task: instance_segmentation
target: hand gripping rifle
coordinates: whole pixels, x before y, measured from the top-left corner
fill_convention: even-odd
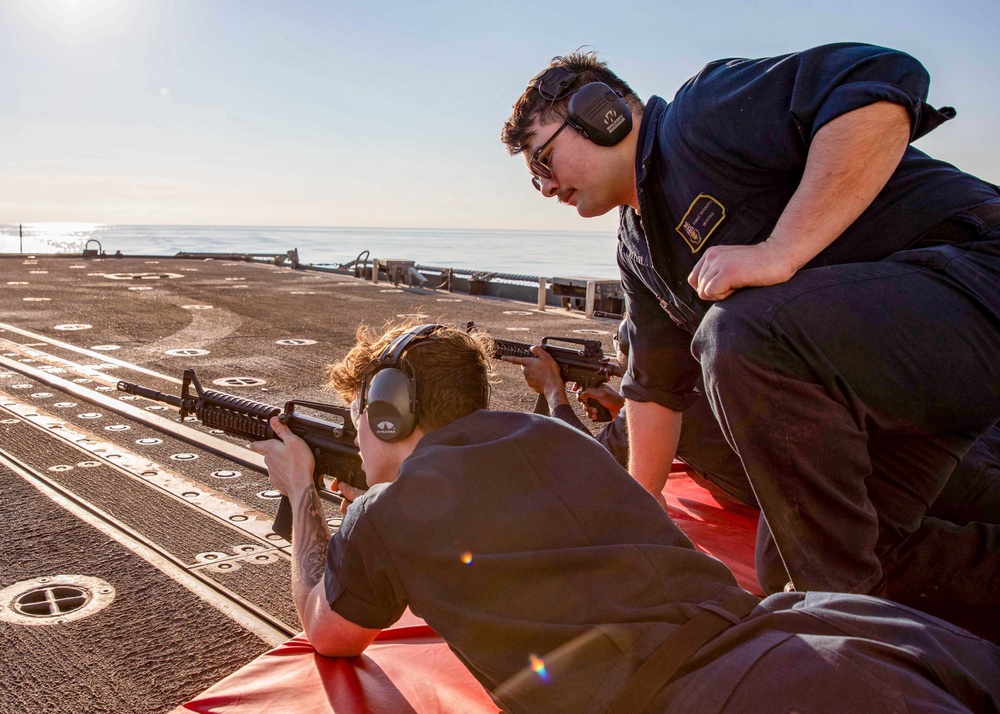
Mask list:
[[[192,414],[206,427],[218,429],[230,435],[253,441],[277,438],[269,424],[270,417],[276,416],[311,447],[315,458],[314,485],[323,494],[323,474],[335,478],[363,491],[368,488],[362,468],[359,451],[354,442],[356,434],[348,410],[337,406],[298,400],[287,401],[283,409],[217,391],[203,389],[193,370],[184,370],[180,398],[129,382],[118,381],[117,390],[171,405],[180,409],[180,421]],[[273,526],[273,532],[291,541],[292,512],[289,499],[282,495]],[[294,412],[296,406],[341,416],[341,424],[299,414]],[[193,396],[189,387],[193,384],[196,392]]]
[[[604,354],[600,340],[547,336],[542,339],[540,346],[555,360],[559,368],[561,377],[564,382],[575,382],[582,389],[603,384],[613,377],[622,377],[623,371],[617,360]],[[526,358],[534,357],[530,350],[532,345],[528,343],[491,337],[494,344],[494,357],[512,356]],[[597,416],[596,421],[611,421],[611,413],[596,400],[592,400],[592,406],[596,406]],[[534,413],[549,415],[548,403],[543,394],[539,394],[536,403]],[[473,331],[476,327],[470,321],[466,329]],[[553,342],[565,343],[573,347],[553,344]]]

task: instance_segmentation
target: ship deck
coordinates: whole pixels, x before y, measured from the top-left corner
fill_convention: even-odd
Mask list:
[[[178,424],[175,409],[114,390],[119,379],[133,382],[178,395],[181,371],[193,367],[204,386],[275,406],[295,398],[338,403],[322,386],[325,366],[347,353],[358,325],[408,317],[463,326],[470,320],[488,334],[533,343],[547,335],[598,338],[609,353],[615,321],[504,299],[399,285],[257,261],[213,258],[2,255],[0,259],[0,509],[0,642],[7,670],[0,680],[0,712],[166,712],[300,631],[289,592],[290,546],[270,529],[278,503],[259,458],[238,441],[191,422]],[[530,411],[535,400],[515,367],[500,363],[493,392],[493,407]],[[330,524],[339,524],[337,504],[326,502]]]

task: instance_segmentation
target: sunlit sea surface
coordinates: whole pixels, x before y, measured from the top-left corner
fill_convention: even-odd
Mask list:
[[[282,254],[297,247],[301,263],[337,265],[351,261],[367,249],[371,257],[412,260],[421,265],[549,277],[582,276],[613,279],[619,277],[615,259],[615,236],[609,232],[569,232],[506,230],[426,229],[381,228],[110,225],[74,223],[36,223],[19,225],[0,225],[0,253],[81,253],[88,242],[95,239],[108,255],[119,251],[126,255],[172,255],[179,252]]]

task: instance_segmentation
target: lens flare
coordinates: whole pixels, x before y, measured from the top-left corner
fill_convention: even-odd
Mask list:
[[[549,676],[546,670],[544,660],[534,655],[530,655],[530,664],[531,668],[542,680],[548,682]]]
[[[473,557],[471,552],[466,551],[461,554],[461,563],[468,565],[472,563]]]

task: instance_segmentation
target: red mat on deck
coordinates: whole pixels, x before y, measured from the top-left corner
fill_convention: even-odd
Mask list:
[[[173,712],[211,712],[233,714],[394,714],[445,712],[468,714],[499,711],[488,695],[442,641],[424,622],[407,611],[399,622],[383,632],[362,656],[347,659],[319,657],[301,634],[266,653]],[[743,587],[760,595],[753,568],[753,553],[758,511],[715,496],[681,473],[673,473],[664,492],[671,517],[699,549],[727,563]]]

